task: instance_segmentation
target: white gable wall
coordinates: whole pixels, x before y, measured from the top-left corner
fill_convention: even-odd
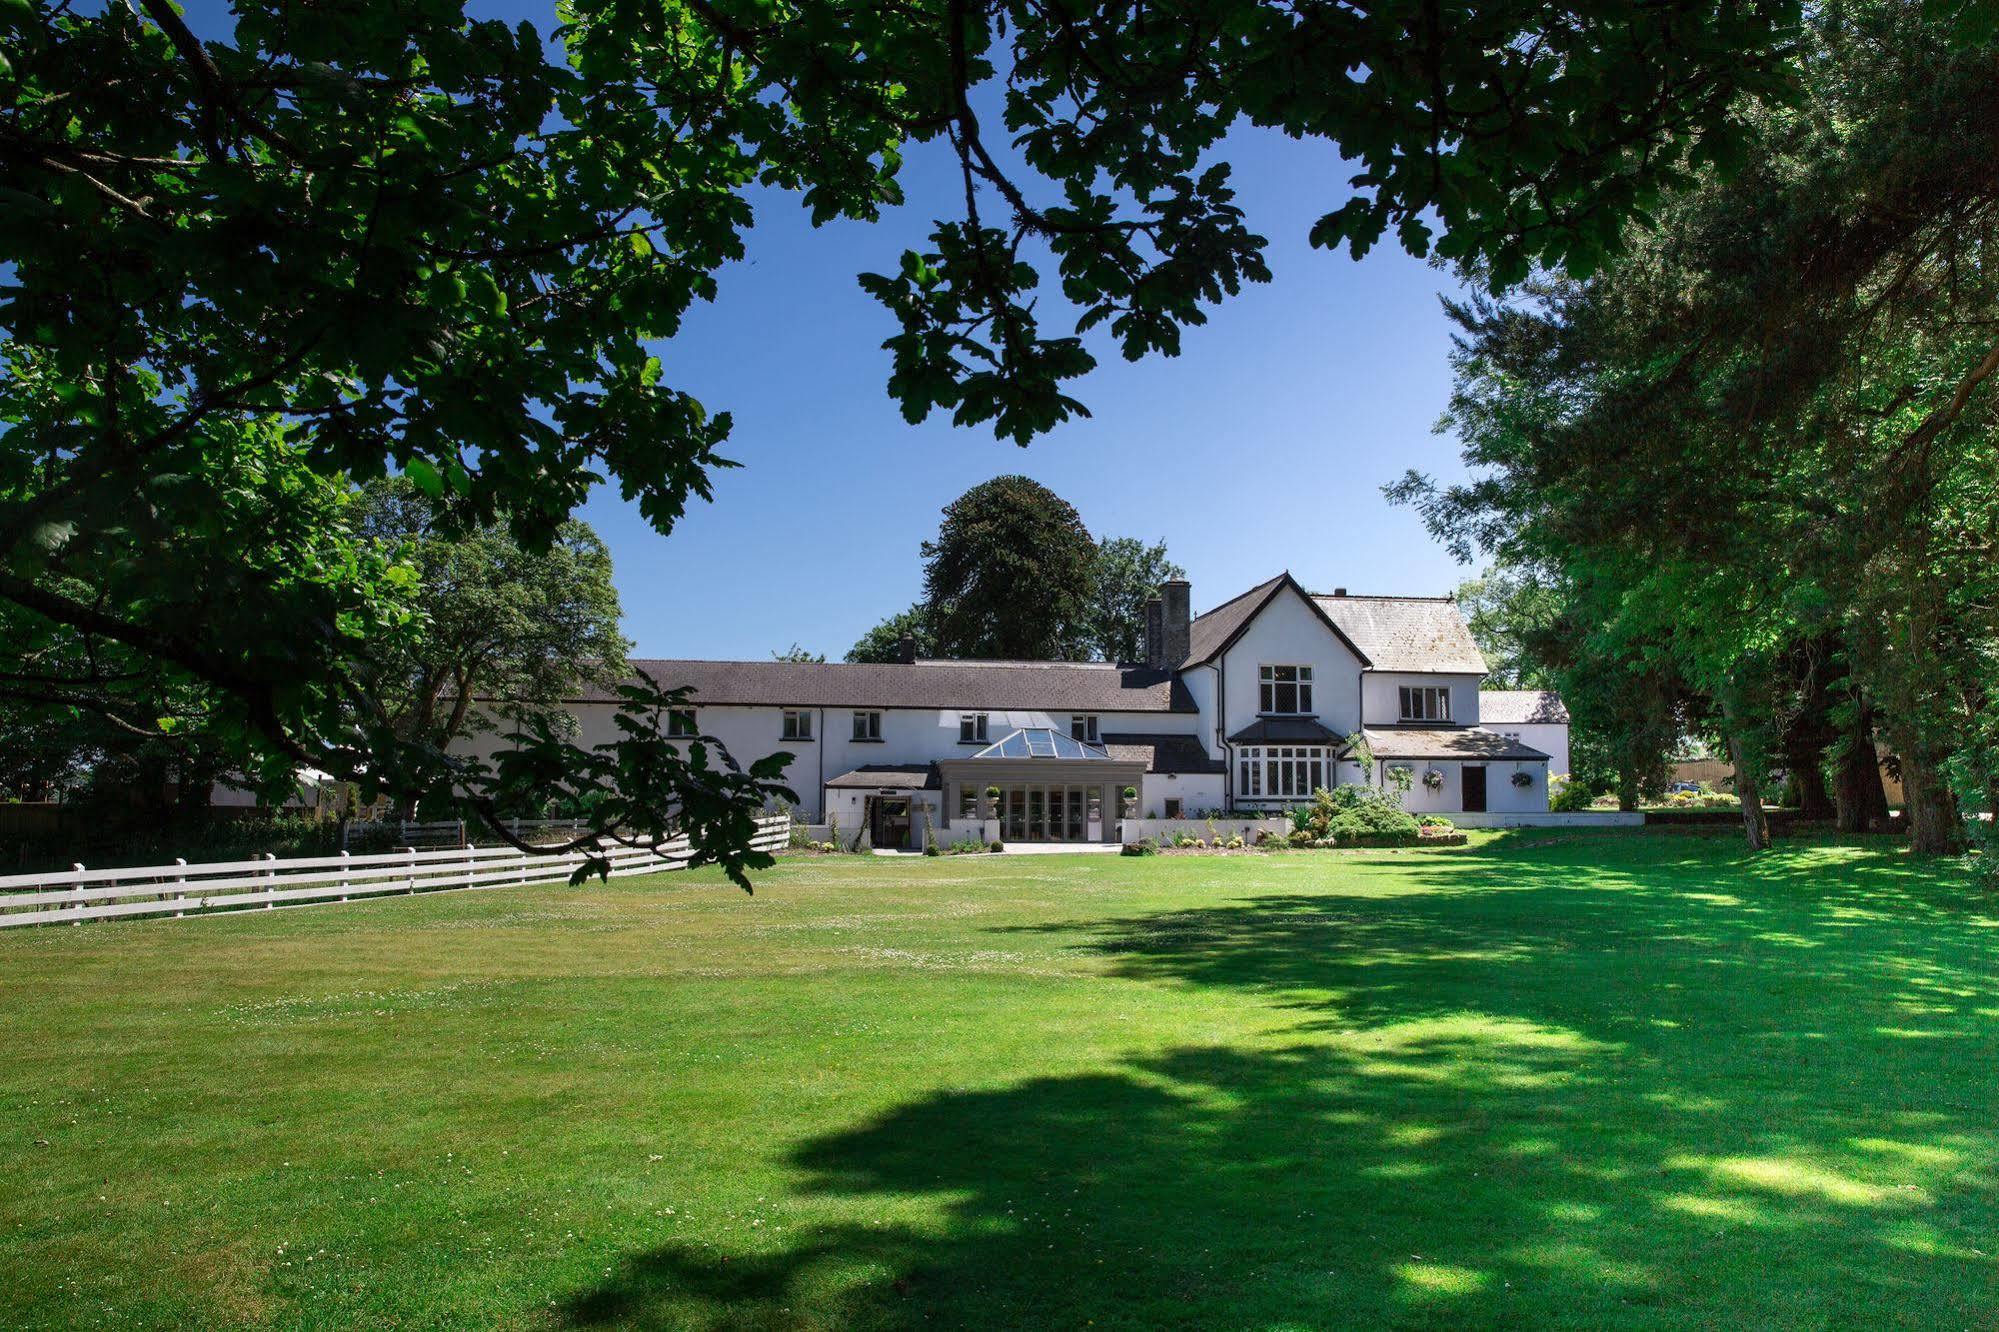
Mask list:
[[[1241,637],[1223,656],[1225,715],[1220,721],[1226,737],[1255,722],[1260,710],[1259,668],[1264,665],[1311,665],[1314,672],[1314,716],[1337,735],[1344,736],[1359,728],[1361,663],[1310,605],[1293,590],[1285,588],[1252,620]]]

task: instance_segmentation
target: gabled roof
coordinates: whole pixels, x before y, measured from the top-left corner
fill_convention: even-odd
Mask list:
[[[1521,690],[1486,690],[1479,693],[1480,723],[1566,725],[1571,720],[1558,693],[1551,691]]]
[[[1375,759],[1547,760],[1548,755],[1522,743],[1480,728],[1463,727],[1413,728],[1367,728],[1363,733]]]
[[[1310,599],[1364,654],[1367,664],[1380,671],[1486,674],[1487,666],[1455,601],[1449,597],[1315,596]]]
[[[1192,698],[1168,671],[1105,663],[948,661],[885,664],[635,659],[630,664],[652,676],[663,687],[692,686],[692,706],[721,705],[857,708],[919,708],[1109,712],[1195,712]],[[592,690],[581,701],[608,701],[616,697],[607,690]]]
[[[1365,667],[1373,664],[1368,653],[1335,622],[1309,593],[1286,571],[1192,620],[1190,626],[1190,650],[1187,659],[1178,665],[1182,671],[1211,661],[1225,651],[1242,635],[1260,612],[1287,587],[1294,590]]]

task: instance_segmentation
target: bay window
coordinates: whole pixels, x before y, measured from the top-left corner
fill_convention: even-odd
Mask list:
[[[1238,799],[1295,801],[1309,799],[1317,790],[1332,785],[1332,769],[1328,749],[1316,746],[1254,746],[1238,750],[1238,782],[1236,794]]]

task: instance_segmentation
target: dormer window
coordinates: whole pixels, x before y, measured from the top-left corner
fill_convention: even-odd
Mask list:
[[[1259,670],[1261,714],[1296,715],[1313,713],[1313,667],[1301,665],[1264,665]]]
[[[1400,720],[1404,722],[1448,722],[1451,716],[1449,687],[1406,687],[1400,687]]]

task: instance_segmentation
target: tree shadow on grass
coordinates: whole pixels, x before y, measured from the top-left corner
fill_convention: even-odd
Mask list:
[[[1294,1025],[1264,1049],[1196,1047],[1137,1057],[1101,1074],[1028,1080],[999,1090],[940,1092],[798,1150],[799,1195],[833,1219],[731,1254],[673,1246],[635,1256],[567,1309],[574,1324],[654,1327],[939,1326],[1991,1325],[1999,1313],[1994,1056],[1999,1050],[1995,932],[1971,919],[1942,920],[1884,899],[1909,883],[1857,861],[1841,886],[1695,851],[1692,863],[1621,866],[1582,890],[1560,856],[1479,856],[1392,872],[1432,880],[1433,891],[1374,898],[1301,891],[1076,926],[1049,926],[1123,978],[1264,995]]]

